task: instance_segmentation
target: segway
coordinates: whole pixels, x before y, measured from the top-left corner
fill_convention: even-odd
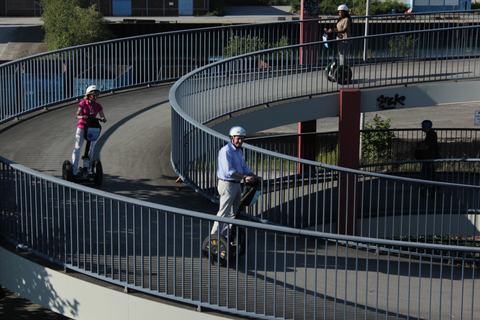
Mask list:
[[[349,84],[352,79],[352,75],[353,77],[352,71],[350,67],[345,65],[339,65],[338,66],[336,62],[332,62],[327,65],[327,66],[325,70],[326,76],[328,80],[332,82],[336,82],[342,85]]]
[[[72,163],[68,160],[64,161],[62,169],[62,176],[64,180],[82,183],[94,183],[95,186],[101,186],[103,179],[103,170],[102,165],[99,159],[94,159],[90,165],[90,159],[88,155],[91,143],[97,140],[101,131],[100,119],[96,118],[91,118],[89,123],[85,126],[84,133],[84,139],[87,141],[84,154],[82,158],[83,162],[83,166],[78,168],[77,176],[73,174],[73,168]]]
[[[334,61],[329,63],[325,69],[325,74],[327,79],[332,82],[336,82],[343,85],[350,83],[352,79],[353,75],[352,71],[350,67],[346,65],[338,65],[336,61]],[[331,34],[326,33],[323,35],[323,39],[325,42],[325,47],[328,48],[327,40],[331,40]]]
[[[244,255],[247,247],[245,230],[240,227],[229,228],[230,240],[231,238],[230,244],[225,236],[218,234],[209,234],[204,240],[202,244],[202,252],[205,257],[209,258],[213,264],[217,263],[223,266],[226,264],[228,259],[234,259],[243,255]],[[261,186],[260,179],[256,179],[251,182],[246,182],[242,194],[240,206],[239,210],[236,213],[234,219],[238,219],[244,206],[251,206],[255,204],[261,192]]]

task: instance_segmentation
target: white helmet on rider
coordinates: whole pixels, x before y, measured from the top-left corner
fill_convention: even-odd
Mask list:
[[[85,95],[95,94],[99,94],[100,92],[100,91],[97,87],[96,85],[89,85],[91,86],[87,87]]]
[[[341,6],[340,4],[337,11],[348,11],[348,7],[346,5],[342,4]]]
[[[230,137],[237,136],[246,136],[246,130],[239,126],[235,126],[230,129],[229,135]]]

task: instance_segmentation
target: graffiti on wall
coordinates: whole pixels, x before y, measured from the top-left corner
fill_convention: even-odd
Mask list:
[[[381,96],[377,98],[378,107],[383,110],[388,109],[393,109],[397,107],[398,105],[405,106],[405,102],[406,98],[405,96],[400,96],[400,95],[396,93],[394,97],[390,97],[382,95]]]

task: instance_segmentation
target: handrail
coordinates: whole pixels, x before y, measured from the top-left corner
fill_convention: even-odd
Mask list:
[[[320,30],[335,23],[336,18],[321,18],[305,21],[286,21],[270,23],[215,27],[138,36],[94,43],[37,54],[0,65],[0,123],[40,108],[64,101],[70,101],[80,97],[86,87],[85,83],[96,83],[104,91],[108,91],[175,80],[196,68],[209,64],[212,60],[225,59],[225,48],[229,46],[229,39],[241,40],[241,46],[256,50],[282,43],[282,38],[287,40],[289,45],[300,44],[299,29],[302,23],[314,23]],[[370,22],[368,34],[372,35],[390,32],[423,30],[435,28],[449,29],[453,27],[476,25],[479,21],[478,11],[455,11],[456,20],[442,19],[449,12],[439,12],[424,14],[414,14],[416,20],[401,20],[402,15],[388,15],[369,17],[370,21],[387,21],[389,27],[400,25],[399,29],[382,29],[380,24]],[[361,29],[366,17],[353,16],[353,23]],[[318,36],[304,40],[309,42],[318,40]],[[260,40],[250,42],[248,36]],[[356,34],[365,34],[360,29]]]

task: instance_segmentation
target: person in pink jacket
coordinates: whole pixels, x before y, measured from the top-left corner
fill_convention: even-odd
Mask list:
[[[91,121],[88,119],[95,118],[98,114],[100,117],[102,122],[106,123],[106,119],[103,111],[103,107],[98,103],[96,101],[99,96],[100,92],[96,85],[90,85],[86,90],[85,96],[83,100],[79,103],[79,107],[76,114],[76,118],[78,121],[75,137],[75,145],[74,149],[72,153],[72,162],[73,174],[77,176],[78,165],[80,157],[81,149],[83,145],[84,141],[84,131],[85,125]],[[93,154],[95,142],[96,141],[92,141],[90,147],[89,153],[90,161]]]

